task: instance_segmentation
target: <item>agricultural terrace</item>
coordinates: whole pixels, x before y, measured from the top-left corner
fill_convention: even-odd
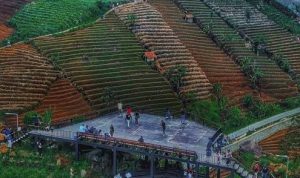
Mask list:
[[[236,33],[235,29],[231,28],[226,22],[209,8],[204,2],[195,0],[178,0],[177,3],[185,10],[193,14],[197,21],[197,22],[209,36],[214,38],[228,54],[232,56],[241,66],[242,70],[249,78],[253,87],[260,88],[260,94],[264,93],[268,96],[272,97],[276,99],[282,99],[290,96],[294,96],[298,93],[297,88],[295,84],[288,74],[281,70],[275,62],[262,55],[258,56],[249,48],[247,47],[246,42],[243,38]]]
[[[242,98],[246,95],[257,95],[255,90],[250,87],[251,83],[243,73],[238,65],[219,48],[196,24],[192,23],[188,23],[182,18],[185,14],[177,7],[175,3],[168,0],[151,0],[150,4],[154,6],[162,15],[164,19],[187,48],[191,52],[195,59],[198,63],[205,73],[209,81],[213,84],[221,83],[223,90],[223,94],[230,100],[230,104],[235,105],[240,105]]]
[[[263,13],[269,17],[272,20],[282,27],[286,29],[296,35],[300,35],[300,25],[295,18],[292,18],[288,16],[284,13],[280,11],[276,8],[270,4],[264,1],[258,0],[246,0],[250,3]]]
[[[13,46],[5,48],[0,49],[0,107],[2,111],[26,111],[38,104],[47,93],[48,88],[57,77],[58,73],[55,71],[53,66],[48,62],[46,58],[42,57],[36,50],[29,46],[25,45],[13,45]]]
[[[168,69],[177,65],[183,66],[187,68],[187,73],[184,79],[184,85],[181,89],[181,92],[186,93],[194,93],[198,99],[206,99],[210,97],[210,91],[212,87],[205,74],[196,61],[189,50],[188,50],[176,35],[169,25],[164,21],[160,13],[154,8],[150,5],[146,3],[130,3],[116,9],[115,11],[119,18],[125,23],[129,26],[133,26],[133,32],[135,33],[145,47],[155,52],[157,56],[157,60],[159,64],[159,67],[157,67],[162,73]],[[133,25],[131,19],[130,21],[130,16],[136,17]]]
[[[15,28],[15,32],[9,40],[13,42],[30,38],[42,35],[58,32],[77,26],[90,23],[100,17],[105,11],[99,0],[50,0],[35,0],[24,7],[12,18],[8,21],[10,25]]]
[[[0,0],[0,23],[4,23],[16,13],[16,11],[23,7],[26,3],[30,2],[30,0],[9,0],[11,1],[5,0]]]
[[[16,12],[19,8],[23,7],[23,5],[30,1],[28,0],[13,0],[15,1],[0,0],[0,41],[1,41],[8,37],[13,31],[12,29],[7,26],[7,20],[9,20]]]
[[[255,44],[260,45],[266,47],[266,50],[273,54],[273,58],[282,69],[283,70],[291,75],[298,83],[298,79],[300,72],[299,58],[300,56],[300,41],[295,38],[292,34],[271,20],[265,15],[257,10],[257,9],[247,2],[243,0],[225,1],[218,0],[208,1],[208,5],[216,11],[217,8],[220,13],[219,13],[226,21],[234,26],[237,30],[246,34]]]
[[[42,54],[47,56],[55,63],[57,67],[64,71],[67,76],[69,76],[73,84],[79,89],[93,109],[99,113],[107,113],[116,109],[115,101],[119,98],[125,105],[130,105],[135,109],[143,110],[151,113],[160,114],[164,113],[165,109],[169,108],[173,111],[179,111],[180,103],[168,82],[157,72],[151,69],[142,59],[143,53],[143,49],[130,31],[111,13],[103,20],[101,20],[91,27],[75,32],[63,34],[59,37],[46,37],[40,38],[34,41],[35,46],[40,50]]]
[[[52,111],[52,120],[50,124],[55,125],[63,123],[70,122],[70,118],[75,120],[79,118],[92,118],[96,116],[95,111],[94,113],[89,105],[84,99],[82,95],[76,89],[69,80],[65,79],[59,79],[51,85],[47,94],[43,99],[40,104],[35,110],[41,115],[47,111]]]

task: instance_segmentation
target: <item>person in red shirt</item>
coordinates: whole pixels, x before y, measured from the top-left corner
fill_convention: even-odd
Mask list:
[[[127,112],[126,114],[131,116],[132,112],[132,108],[129,106],[128,105],[127,109],[126,113]]]

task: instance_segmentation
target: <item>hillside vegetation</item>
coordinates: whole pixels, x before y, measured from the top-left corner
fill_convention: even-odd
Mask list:
[[[66,29],[84,24],[86,24],[95,20],[103,14],[105,10],[99,8],[104,8],[104,6],[100,6],[99,0],[75,0],[77,1],[69,0],[37,0],[28,4],[13,17],[9,20],[9,24],[14,27],[16,31],[10,39],[10,41],[15,42],[15,41],[24,40],[29,38],[61,31],[66,30]]]

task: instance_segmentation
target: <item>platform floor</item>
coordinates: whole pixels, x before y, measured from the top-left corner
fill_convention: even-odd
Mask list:
[[[120,117],[116,114],[114,114],[83,122],[73,125],[61,128],[56,130],[76,132],[79,131],[80,124],[83,124],[97,128],[102,130],[102,133],[109,133],[110,125],[113,124],[115,130],[114,137],[127,139],[134,140],[138,140],[142,135],[145,142],[150,143],[185,149],[197,152],[198,156],[206,154],[206,146],[209,140],[215,132],[214,130],[191,121],[187,121],[187,123],[183,130],[181,127],[181,123],[179,119],[165,120],[166,124],[166,136],[163,135],[162,128],[160,124],[163,117],[146,114],[140,114],[141,117],[139,121],[139,125],[134,125],[134,118],[129,129],[125,120],[125,119]]]

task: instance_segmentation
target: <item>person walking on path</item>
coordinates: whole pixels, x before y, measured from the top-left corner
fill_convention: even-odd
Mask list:
[[[127,123],[127,127],[130,128],[131,115],[127,114],[125,118],[126,118]]]
[[[165,135],[166,128],[166,124],[162,119],[161,121],[161,125],[163,132],[164,137],[166,134]]]
[[[140,116],[139,112],[136,112],[135,115],[135,124],[138,125],[139,125],[139,122]]]
[[[114,127],[111,123],[110,130],[110,136],[113,137],[114,133]]]
[[[120,116],[122,119],[123,115],[123,105],[121,101],[119,99],[117,105],[117,106],[119,114],[119,118]]]

